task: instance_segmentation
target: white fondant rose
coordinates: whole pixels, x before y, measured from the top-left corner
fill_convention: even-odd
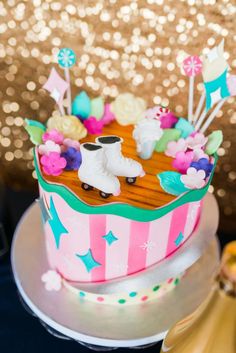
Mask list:
[[[125,93],[117,96],[117,98],[111,104],[111,111],[115,114],[116,120],[117,120],[119,124],[124,126],[126,125],[135,124],[143,118],[144,118],[146,109],[146,103],[142,98],[136,97],[133,94],[129,93]]]
[[[49,119],[47,123],[48,130],[56,129],[56,130],[62,132],[65,138],[69,138],[77,141],[87,136],[87,130],[77,117],[70,115],[66,116],[54,116],[50,118]]]

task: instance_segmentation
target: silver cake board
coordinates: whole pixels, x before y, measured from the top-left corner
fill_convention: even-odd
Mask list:
[[[183,245],[188,253],[189,263],[193,262],[184,277],[176,288],[162,297],[142,304],[119,306],[100,304],[79,300],[75,294],[64,288],[58,292],[47,292],[41,280],[41,275],[49,269],[46,254],[43,231],[41,226],[40,209],[35,203],[25,212],[16,230],[14,237],[11,256],[13,272],[17,287],[23,300],[30,309],[48,329],[52,333],[61,338],[73,339],[94,349],[103,350],[109,347],[137,347],[149,345],[164,338],[169,328],[177,321],[194,311],[201,302],[205,299],[211,288],[213,280],[217,272],[219,261],[219,252],[217,240],[214,236],[218,221],[218,210],[214,198],[210,194],[208,198],[207,211],[207,217],[202,217],[199,226],[194,235]],[[136,283],[140,286],[144,280],[143,287],[147,286],[145,276],[141,272],[139,280],[134,276]],[[147,275],[151,284],[155,268],[153,266],[150,277],[147,269]],[[202,239],[193,246],[191,238],[196,238]],[[169,262],[173,262],[174,256],[169,258]],[[168,263],[163,262],[164,270]],[[157,270],[160,275],[163,271]],[[161,267],[160,262],[156,268]],[[177,258],[177,263],[182,261]],[[186,258],[183,262],[188,262]]]

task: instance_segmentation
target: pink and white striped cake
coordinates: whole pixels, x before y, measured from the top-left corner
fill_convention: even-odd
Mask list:
[[[167,257],[179,248],[191,235],[198,222],[201,208],[201,201],[198,201],[186,203],[174,209],[163,216],[152,221],[146,222],[142,222],[112,214],[88,214],[77,211],[70,206],[67,201],[62,196],[55,192],[49,192],[41,186],[40,190],[41,196],[45,203],[49,208],[54,208],[60,217],[61,227],[65,227],[60,237],[60,242],[58,246],[55,240],[55,230],[52,222],[46,222],[44,225],[47,253],[51,268],[56,269],[65,278],[69,280],[83,282],[90,282],[103,281],[129,275],[140,271],[158,262]]]

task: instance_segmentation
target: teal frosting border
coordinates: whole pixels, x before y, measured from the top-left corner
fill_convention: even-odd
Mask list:
[[[207,192],[213,176],[218,159],[217,153],[214,154],[215,160],[213,170],[211,174],[210,178],[207,184],[201,189],[191,190],[179,196],[178,198],[164,206],[153,210],[149,210],[122,203],[112,203],[107,205],[92,206],[85,203],[77,196],[71,191],[67,187],[53,183],[49,183],[45,181],[40,171],[38,160],[35,149],[34,150],[34,160],[35,168],[39,184],[45,191],[57,193],[59,195],[70,205],[70,207],[76,211],[87,214],[110,214],[120,216],[132,220],[143,222],[149,222],[157,219],[165,215],[181,205],[191,202],[199,201],[204,197]]]

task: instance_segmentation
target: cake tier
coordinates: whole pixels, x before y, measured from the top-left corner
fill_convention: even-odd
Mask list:
[[[198,190],[191,190],[177,197],[164,193],[155,174],[173,169],[171,165],[172,160],[163,154],[154,153],[152,159],[144,161],[137,157],[135,143],[132,137],[132,126],[122,127],[115,122],[104,129],[104,135],[117,135],[125,139],[122,148],[123,155],[139,160],[142,164],[146,174],[143,178],[137,178],[136,185],[130,185],[125,182],[124,178],[120,178],[121,184],[121,194],[117,197],[112,196],[107,199],[102,199],[97,190],[86,191],[82,189],[76,171],[69,172],[65,171],[58,177],[48,176],[42,173],[36,149],[35,158],[35,166],[40,187],[40,203],[42,210],[48,256],[51,267],[58,270],[64,278],[72,281],[87,282],[103,281],[129,275],[140,271],[154,264],[167,257],[179,248],[192,233],[197,224],[201,210],[201,202],[208,189],[213,174],[205,187]],[[95,137],[90,135],[83,141],[94,141]]]

